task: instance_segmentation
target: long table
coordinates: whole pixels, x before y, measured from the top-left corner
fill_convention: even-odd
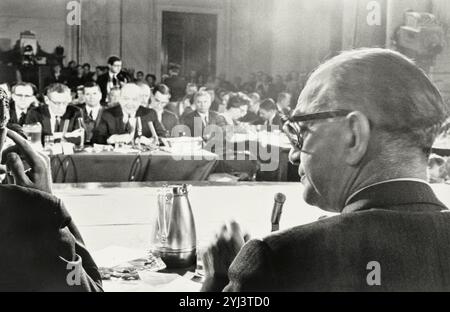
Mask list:
[[[88,247],[92,252],[95,258],[98,252],[110,246],[119,246],[142,250],[150,250],[150,233],[156,219],[157,203],[157,190],[163,183],[134,183],[98,184],[94,183],[82,184],[55,184],[55,194],[62,199],[79,228]],[[302,198],[302,186],[298,183],[248,183],[228,184],[204,182],[194,182],[189,193],[189,197],[192,207],[196,225],[197,237],[199,249],[205,248],[223,222],[227,220],[234,219],[241,223],[253,238],[263,237],[269,234],[271,226],[270,222],[274,193],[283,192],[287,197],[280,223],[280,229],[284,229],[313,222],[324,216],[333,215],[307,205]],[[156,287],[151,287],[142,282],[105,281],[104,286],[106,291],[153,291]],[[433,185],[434,190],[443,203],[450,207],[450,185]]]
[[[91,153],[83,152],[70,155],[55,155],[51,157],[51,163],[53,179],[54,183],[78,183],[101,182],[124,182],[147,181],[199,181],[206,180],[217,163],[218,155],[202,150],[194,153],[171,153],[164,151],[157,151],[141,153],[127,153],[109,152]]]

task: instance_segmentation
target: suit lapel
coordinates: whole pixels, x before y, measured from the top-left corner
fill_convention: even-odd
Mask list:
[[[428,206],[426,211],[438,211],[447,210],[446,206],[438,200],[432,189],[428,184],[414,181],[406,181],[392,181],[375,185],[367,188],[361,191],[352,197],[344,209],[342,213],[352,213],[352,212],[368,210],[376,208],[380,209],[410,211],[420,211],[421,208],[417,208],[417,204],[425,204]],[[435,209],[429,207],[430,205],[435,207]]]
[[[46,105],[42,107],[42,121],[43,131],[47,133],[53,133],[54,131],[54,129],[52,129],[50,119],[50,115],[48,107]]]

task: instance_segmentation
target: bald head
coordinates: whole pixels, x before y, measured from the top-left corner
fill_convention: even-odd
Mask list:
[[[439,92],[423,71],[418,68],[412,61],[399,53],[390,50],[380,49],[361,49],[342,53],[322,65],[312,74],[299,98],[297,110],[304,112],[319,111],[333,109],[347,109],[359,111],[366,115],[374,130],[380,130],[406,145],[423,149],[429,149],[432,145],[440,127],[449,114],[449,107],[443,100]]]
[[[127,114],[134,115],[139,107],[141,103],[141,88],[137,85],[133,83],[127,83],[122,87],[120,95],[120,100],[119,102],[121,106],[124,113]]]

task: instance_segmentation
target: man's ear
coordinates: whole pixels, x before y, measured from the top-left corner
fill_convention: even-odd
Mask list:
[[[367,152],[369,144],[371,132],[370,123],[367,117],[361,112],[356,111],[349,114],[346,118],[345,122],[346,128],[345,139],[346,157],[346,161],[349,165],[353,166],[358,164],[363,158]]]
[[[44,98],[45,104],[46,102],[47,106],[50,101],[47,95],[45,95]]]

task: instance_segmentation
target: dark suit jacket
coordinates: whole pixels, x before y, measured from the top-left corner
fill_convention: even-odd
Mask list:
[[[126,134],[126,126],[123,121],[123,113],[121,105],[109,108],[104,111],[98,126],[94,131],[92,142],[100,144],[106,144],[109,137],[115,134]],[[152,135],[148,122],[152,121],[158,135],[164,137],[165,135],[165,131],[159,122],[155,111],[151,109],[140,106],[136,113],[136,117],[141,117],[142,127],[142,135],[146,137],[152,137]]]
[[[197,111],[193,111],[187,115],[184,119],[184,124],[189,127],[191,136],[193,137],[196,136],[202,136],[203,138],[204,134],[205,126],[202,121],[200,115]],[[208,120],[208,125],[217,125],[219,114],[213,111],[209,111]],[[195,123],[196,117],[198,121]]]
[[[164,84],[165,84],[169,87],[171,95],[171,97],[170,101],[175,102],[182,100],[185,94],[186,90],[186,85],[187,85],[186,81],[182,78],[178,76],[173,76],[164,80]]]
[[[43,104],[30,110],[27,115],[25,124],[41,123],[42,129],[42,138],[43,142],[46,135],[52,135],[54,131],[51,126],[50,113],[47,104]],[[65,114],[61,118],[59,132],[63,131],[65,120],[69,120],[69,126],[67,131],[70,132],[74,130],[78,127],[76,122],[78,117],[82,117],[81,109],[74,105],[68,105]]]
[[[168,110],[164,110],[162,116],[162,125],[165,131],[166,131],[170,134],[172,130],[175,126],[179,124],[179,121],[177,115],[172,112]]]
[[[254,125],[260,125],[264,124],[264,120],[257,114],[253,112],[249,111],[248,111],[246,115],[238,120],[245,123],[248,123]]]
[[[252,240],[245,245],[229,269],[229,284],[225,287],[225,291],[450,291],[450,214],[447,208],[437,199],[430,186],[423,183],[410,181],[398,181],[376,185],[360,192],[352,199],[341,215],[273,234],[261,240]],[[381,286],[369,286],[367,282],[368,274],[374,269],[367,269],[368,264],[376,260],[380,265]],[[220,290],[226,284],[227,280],[207,281],[203,290]]]
[[[89,143],[92,139],[94,133],[94,129],[99,125],[104,109],[103,107],[100,108],[96,119],[94,121],[90,118],[86,108],[86,104],[78,104],[77,107],[79,107],[81,110],[85,127],[86,132],[85,137],[85,141]]]
[[[109,81],[110,77],[109,76],[109,72],[105,73],[105,74],[98,76],[97,80],[97,84],[98,84],[102,93],[102,97],[101,101],[103,105],[106,103],[107,96],[108,94],[107,85]],[[118,81],[121,82],[125,83],[127,82],[131,82],[131,80],[125,72],[120,72],[117,76]]]
[[[11,185],[1,185],[0,190],[0,248],[2,252],[0,259],[0,266],[2,270],[2,275],[0,279],[0,291],[102,291],[102,285],[101,278],[96,265],[86,248],[80,234],[63,204],[58,198],[43,192]],[[76,278],[74,272],[79,272],[79,284]],[[70,286],[67,280],[72,282]]]
[[[281,130],[282,124],[283,123],[281,117],[279,113],[277,112],[272,120],[272,124],[268,126],[268,131],[272,131],[277,129],[280,130]],[[264,121],[264,125],[266,124]]]
[[[9,123],[13,124],[17,124],[21,126],[23,126],[25,123],[26,119],[26,115],[23,117],[17,116],[15,106],[15,104],[13,100],[11,100],[10,105],[10,119]],[[32,107],[33,106],[30,106],[27,111],[27,115],[28,113]]]

